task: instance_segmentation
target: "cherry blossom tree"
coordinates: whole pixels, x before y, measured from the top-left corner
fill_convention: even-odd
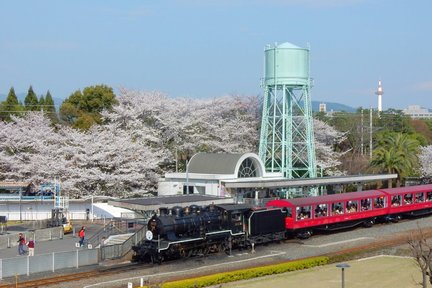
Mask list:
[[[260,115],[258,97],[225,96],[213,99],[196,99],[170,98],[159,92],[144,92],[122,89],[117,104],[109,111],[102,111],[102,124],[94,126],[87,131],[77,130],[63,125],[53,125],[43,112],[29,112],[23,117],[13,117],[11,122],[0,122],[0,168],[2,180],[31,181],[37,184],[55,179],[59,179],[65,192],[71,197],[79,197],[102,194],[118,197],[128,197],[141,195],[148,192],[156,191],[157,180],[166,172],[173,170],[177,152],[185,158],[192,156],[195,152],[217,152],[240,153],[257,151],[259,132]],[[323,122],[315,120],[316,149],[318,158],[318,165],[324,169],[326,175],[334,175],[342,173],[337,170],[340,153],[334,152],[333,145],[344,139],[344,135]]]
[[[314,119],[314,125],[315,147],[318,168],[323,170],[323,174],[329,176],[342,175],[346,173],[338,170],[338,166],[341,164],[340,157],[344,154],[341,152],[336,152],[334,148],[337,144],[342,143],[346,138],[346,133],[338,131],[333,127],[318,119]]]
[[[150,92],[130,91],[122,89],[118,100],[120,104],[113,108],[113,112],[105,111],[102,115],[106,120],[116,122],[121,126],[137,135],[141,135],[150,146],[156,145],[165,149],[162,154],[168,159],[173,159],[176,150],[181,154],[185,154],[189,157],[196,152],[221,152],[238,153],[255,150],[257,143],[257,120],[256,115],[250,112],[257,106],[253,98],[244,98],[229,96],[207,100],[198,99],[170,98],[159,92]]]
[[[420,169],[423,176],[428,177],[432,177],[432,164],[431,166],[432,160],[432,145],[428,145],[430,146],[420,147],[419,159],[420,163]]]
[[[3,169],[2,177],[6,180],[20,180],[31,181],[36,184],[57,178],[61,181],[63,189],[72,197],[78,197],[98,193],[115,196],[129,196],[153,189],[157,179],[155,168],[160,158],[158,151],[144,145],[138,138],[134,138],[125,130],[119,129],[113,124],[97,126],[87,132],[82,132],[63,126],[51,127],[49,119],[40,113],[28,113],[24,118],[15,118],[9,123],[0,122],[0,135],[4,140],[0,145],[0,165]]]

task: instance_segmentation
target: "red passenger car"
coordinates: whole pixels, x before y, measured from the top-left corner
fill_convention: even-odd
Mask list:
[[[277,207],[285,209],[287,213],[285,224],[288,234],[303,238],[308,237],[312,234],[313,230],[324,230],[329,231],[353,227],[357,225],[363,225],[368,227],[374,224],[376,220],[387,221],[397,221],[402,217],[412,215],[414,216],[432,213],[432,185],[423,185],[419,186],[372,190],[312,197],[269,201],[266,206],[269,207]]]
[[[428,214],[432,213],[432,184],[428,184],[430,185],[426,185],[403,187],[386,189],[382,189],[378,190],[387,194],[388,199],[388,203],[390,203],[389,212],[389,218],[397,220],[402,217],[413,216],[419,216]]]

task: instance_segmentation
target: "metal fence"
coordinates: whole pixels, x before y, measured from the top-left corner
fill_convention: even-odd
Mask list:
[[[28,239],[31,238],[36,241],[41,241],[57,239],[63,239],[64,236],[63,231],[63,226],[55,227],[43,229],[32,231],[28,231],[22,232],[27,240]],[[0,235],[0,249],[8,248],[13,247],[18,245],[18,232],[4,235]]]
[[[57,252],[24,257],[23,256],[10,258],[0,259],[0,280],[6,277],[9,277],[17,275],[29,275],[34,273],[45,272],[49,271],[54,272],[60,269],[69,268],[77,268],[88,265],[98,264],[99,254],[100,253],[99,249],[86,249],[78,250],[75,251]]]

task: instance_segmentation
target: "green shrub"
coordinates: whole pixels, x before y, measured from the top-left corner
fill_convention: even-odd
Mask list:
[[[255,278],[270,275],[305,269],[327,264],[329,261],[329,257],[316,257],[312,258],[299,260],[260,267],[250,268],[204,276],[196,278],[168,282],[162,285],[162,288],[186,288],[203,287],[225,283]]]

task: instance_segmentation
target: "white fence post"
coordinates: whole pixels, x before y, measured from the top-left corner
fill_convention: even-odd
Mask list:
[[[2,259],[0,259],[0,280],[3,280],[2,276],[3,274],[3,272],[2,267],[3,269],[2,264]]]
[[[29,261],[30,257],[28,256],[27,256],[27,276],[31,275],[30,274],[30,263],[29,265],[30,259]]]
[[[79,268],[79,253],[78,255],[79,250],[77,248],[76,253],[76,268]]]
[[[55,252],[52,252],[52,272],[55,272]]]

